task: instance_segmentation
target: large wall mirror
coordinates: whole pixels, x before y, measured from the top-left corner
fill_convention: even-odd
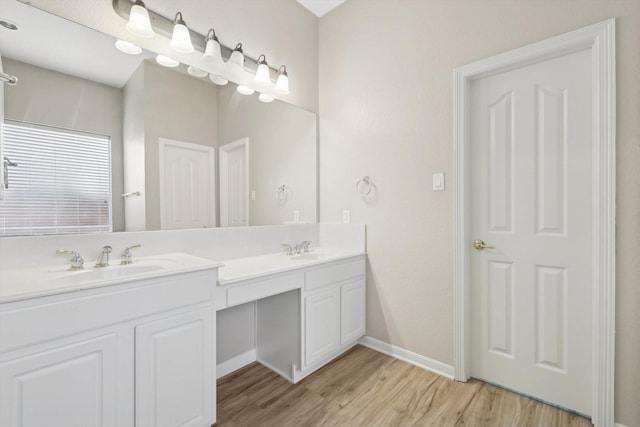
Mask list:
[[[19,78],[15,86],[4,85],[4,163],[8,183],[0,201],[0,235],[16,235],[103,231],[129,231],[226,226],[262,225],[317,221],[317,115],[279,100],[269,103],[259,102],[258,97],[238,94],[235,83],[219,87],[207,78],[190,75],[184,65],[169,69],[158,64],[150,51],[130,56],[115,49],[115,38],[13,0],[4,2],[1,18],[16,23],[17,31],[0,26],[0,51],[4,71]]]

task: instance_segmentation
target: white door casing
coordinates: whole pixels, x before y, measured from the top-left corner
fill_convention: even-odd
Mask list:
[[[473,179],[470,185],[470,232],[474,239],[481,239],[497,248],[471,252],[471,375],[587,415],[591,413],[590,388],[591,346],[591,209],[591,78],[590,53],[585,50],[473,80],[470,85],[470,154],[469,171]]]
[[[591,178],[588,187],[591,209],[589,225],[592,241],[589,249],[589,262],[582,268],[589,269],[591,297],[591,376],[590,387],[592,420],[596,426],[613,426],[613,412],[615,284],[615,75],[615,21],[609,20],[459,68],[454,71],[455,100],[454,117],[454,165],[456,181],[455,210],[454,348],[455,379],[466,382],[471,372],[471,306],[472,260],[477,254],[472,254],[471,242],[478,237],[472,236],[471,196],[473,189],[470,178],[473,136],[470,131],[472,127],[470,94],[472,81],[580,51],[587,51],[591,70],[592,106],[589,117],[591,125]],[[545,270],[542,265],[538,272],[538,279],[566,280],[565,274],[558,270]],[[509,278],[512,273],[507,264],[495,262],[495,273],[502,273],[502,277]],[[497,102],[496,109],[507,107],[510,101],[508,97]],[[559,95],[551,91],[545,94],[549,100],[558,99]]]
[[[250,182],[249,167],[249,138],[246,137],[224,145],[219,148],[219,159],[220,165],[219,172],[220,194],[220,226],[245,226],[249,225],[249,189]]]
[[[208,146],[160,138],[159,144],[160,211],[161,229],[177,229],[211,227],[215,227],[215,149]]]

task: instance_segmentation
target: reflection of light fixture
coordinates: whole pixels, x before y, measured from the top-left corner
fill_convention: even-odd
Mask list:
[[[140,0],[136,0],[130,11],[129,20],[126,27],[130,32],[140,37],[147,38],[153,37],[155,34],[152,28],[148,12],[144,3]]]
[[[285,65],[282,65],[279,69],[278,73],[278,77],[276,82],[275,89],[276,93],[286,94],[290,94],[289,87],[288,76]]]
[[[254,80],[256,83],[262,86],[266,86],[271,84],[269,69],[266,59],[265,55],[263,54],[258,57],[257,63],[257,68]]]
[[[222,86],[227,84],[228,82],[228,80],[218,75],[216,75],[210,74],[209,77],[211,81],[218,85]]]
[[[272,96],[264,93],[260,93],[259,98],[260,101],[262,102],[269,103],[273,101],[274,101],[275,98]]]
[[[244,68],[244,56],[242,48],[242,43],[238,43],[232,52],[232,53],[227,63],[240,68],[242,71]]]
[[[204,55],[203,53],[204,58],[210,58],[217,62],[222,62],[221,50],[219,41],[215,33],[215,31],[212,27],[209,31],[205,39],[206,45]]]
[[[142,52],[142,48],[132,43],[122,40],[117,40],[115,43],[116,48],[122,52],[127,54],[134,55],[140,54]]]
[[[183,18],[181,12],[178,12],[175,17],[174,22],[173,35],[170,44],[171,47],[178,52],[183,53],[192,53],[194,50],[193,44],[192,44],[189,31]]]
[[[252,95],[255,91],[252,89],[246,86],[242,85],[238,85],[237,90],[237,92],[243,95]]]
[[[158,54],[156,58],[156,62],[163,66],[171,68],[177,67],[180,63],[176,60],[166,56]]]
[[[195,67],[191,66],[190,65],[187,69],[188,73],[193,76],[195,77],[202,78],[207,77],[208,73],[207,72]]]

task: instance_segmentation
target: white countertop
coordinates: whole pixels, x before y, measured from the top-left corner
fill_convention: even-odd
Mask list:
[[[130,281],[147,279],[222,267],[222,263],[182,253],[169,253],[161,255],[144,257],[134,257],[131,265],[120,265],[120,260],[111,260],[111,266],[97,269],[91,265],[85,265],[85,270],[69,271],[68,263],[40,268],[0,269],[0,303],[15,301],[32,298],[111,285],[115,285]]]
[[[276,253],[235,259],[224,261],[224,266],[220,267],[218,271],[218,286],[230,285],[242,281],[259,277],[270,274],[280,273],[305,267],[327,263],[356,256],[365,255],[365,252],[352,251],[348,251],[340,249],[322,248],[314,248],[310,252],[297,255],[288,255],[285,253]]]

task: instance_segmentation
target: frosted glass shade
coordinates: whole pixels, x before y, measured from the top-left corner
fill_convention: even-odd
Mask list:
[[[273,96],[263,93],[262,92],[259,96],[259,100],[262,102],[268,103],[274,101],[275,98]]]
[[[126,26],[127,30],[140,37],[147,38],[153,37],[155,34],[152,28],[147,10],[142,2],[137,2],[132,7],[130,13],[129,20]]]
[[[169,57],[162,55],[158,54],[156,58],[156,62],[166,67],[172,68],[176,67],[180,64],[179,61],[173,59]]]
[[[188,28],[184,25],[177,22],[174,26],[172,39],[170,43],[171,48],[178,52],[183,53],[192,53],[194,50],[193,44],[192,44]]]
[[[210,74],[209,77],[211,81],[218,85],[223,86],[227,84],[228,82],[228,80],[223,78],[223,77],[216,75]]]
[[[190,65],[187,69],[188,73],[193,76],[195,77],[202,78],[207,77],[208,73],[207,72],[195,67],[191,66]]]
[[[235,67],[239,67],[240,69],[244,69],[244,55],[241,49],[235,48],[237,49],[234,49],[227,63]]]
[[[211,39],[207,41],[204,54],[203,53],[204,58],[211,59],[220,63],[222,60],[220,44],[215,40]]]
[[[134,55],[140,54],[142,52],[142,48],[132,43],[122,40],[117,40],[115,43],[116,48],[122,52],[127,54]]]
[[[257,68],[256,72],[255,79],[254,79],[256,83],[262,86],[266,86],[271,84],[269,69],[267,63],[260,63]]]
[[[252,95],[255,91],[252,89],[248,87],[243,85],[239,85],[237,88],[237,92],[243,95]]]
[[[285,94],[290,94],[289,87],[288,77],[286,73],[281,73],[281,75],[280,73],[276,82],[275,89],[276,93]]]

